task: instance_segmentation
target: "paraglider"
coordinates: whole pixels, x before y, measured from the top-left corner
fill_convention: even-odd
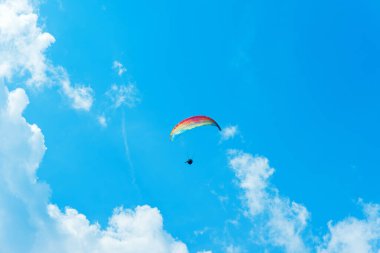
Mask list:
[[[207,116],[193,116],[188,118],[187,118],[178,123],[172,130],[170,134],[170,138],[172,142],[174,138],[174,137],[188,130],[199,127],[204,126],[213,126],[217,127],[220,132],[222,130],[221,129],[219,125],[216,121],[211,118]],[[189,164],[187,165],[192,165],[193,163],[193,159],[189,158],[185,163]]]
[[[217,122],[211,118],[207,116],[192,116],[179,122],[172,130],[170,134],[170,138],[173,142],[174,137],[188,130],[202,126],[208,126],[208,125],[217,127],[221,132],[221,129]]]

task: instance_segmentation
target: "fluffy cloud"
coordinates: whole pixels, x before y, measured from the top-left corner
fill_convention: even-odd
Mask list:
[[[29,0],[4,0],[0,2],[0,78],[4,78],[11,83],[14,76],[26,78],[26,83],[33,87],[40,87],[48,85],[56,85],[60,87],[64,94],[69,98],[73,108],[87,111],[91,108],[93,100],[92,88],[78,85],[72,86],[65,70],[61,67],[53,66],[46,58],[44,54],[46,50],[55,40],[51,34],[42,31],[38,24],[38,16]]]
[[[29,74],[28,83],[39,86],[47,81],[46,72],[48,68],[44,54],[45,50],[55,41],[54,37],[50,34],[42,31],[37,23],[38,17],[34,12],[33,8],[28,0],[6,0],[0,2],[0,77],[4,77],[11,81],[14,72],[18,72],[24,75]]]
[[[267,159],[263,157],[255,157],[250,154],[234,150],[229,151],[230,157],[229,162],[230,166],[233,170],[238,180],[239,187],[243,190],[244,196],[244,203],[246,207],[246,215],[252,219],[255,230],[251,233],[257,235],[255,239],[262,243],[272,245],[283,248],[284,252],[307,252],[309,251],[303,241],[302,234],[307,224],[309,213],[305,207],[299,204],[279,195],[279,190],[269,184],[269,177],[274,173],[274,169],[270,167]]]
[[[336,253],[340,252],[351,253],[376,253],[380,252],[380,205],[376,204],[362,204],[365,217],[364,219],[358,219],[354,217],[349,217],[335,224],[331,220],[328,225],[329,233],[324,236],[324,241],[322,245],[318,247],[318,253]]]
[[[40,240],[39,234],[34,232],[38,230],[42,231],[45,227],[39,222],[48,216],[43,214],[49,197],[49,188],[45,185],[36,182],[35,172],[45,151],[44,138],[40,130],[36,125],[27,123],[22,116],[22,112],[29,102],[24,90],[19,88],[11,92],[0,82],[0,175],[0,252],[28,252],[32,247],[34,240]]]
[[[186,245],[175,239],[163,229],[163,219],[158,209],[147,206],[138,206],[134,210],[119,208],[115,209],[114,214],[110,217],[108,226],[102,230],[98,224],[91,224],[85,216],[72,208],[66,208],[64,213],[56,206],[49,203],[50,190],[48,186],[39,182],[36,176],[37,169],[46,149],[42,132],[35,124],[29,124],[21,114],[29,102],[24,89],[18,88],[11,92],[0,82],[0,236],[0,252],[9,252],[16,253],[20,252],[45,253],[55,252],[62,253],[85,253],[89,252],[100,253],[141,253],[145,252],[170,253],[184,253],[188,252]]]
[[[130,108],[135,107],[140,101],[139,93],[135,85],[131,83],[127,85],[115,85],[117,84],[112,85],[110,89],[106,92],[106,96],[108,96],[112,103],[114,108],[117,108],[124,105]]]
[[[235,137],[238,132],[238,126],[234,125],[236,126],[229,126],[224,128],[221,133],[221,140],[223,141],[231,139]]]
[[[186,246],[182,243],[175,240],[167,233],[163,229],[163,224],[162,217],[157,208],[152,208],[148,206],[139,206],[134,210],[119,208],[115,209],[114,213],[109,221],[109,225],[105,230],[101,230],[98,224],[91,224],[84,215],[79,213],[75,209],[67,208],[63,214],[55,205],[49,205],[49,214],[56,222],[58,230],[61,235],[59,239],[65,241],[64,247],[66,252],[83,252],[110,253],[114,252],[125,253],[144,253],[148,252],[167,253],[184,253],[188,252]]]
[[[61,67],[54,67],[45,59],[44,52],[54,40],[53,36],[42,31],[37,24],[38,17],[29,1],[25,0],[6,0],[0,2],[0,252],[25,253],[86,253],[91,252],[98,253],[161,252],[184,253],[188,252],[185,244],[175,239],[163,229],[163,219],[158,209],[147,206],[139,206],[134,209],[115,208],[114,214],[110,217],[108,226],[103,229],[97,224],[91,224],[85,216],[72,208],[66,208],[64,213],[56,206],[49,203],[50,195],[50,190],[49,186],[38,181],[36,171],[42,159],[46,149],[42,132],[37,125],[28,123],[23,116],[23,112],[29,103],[25,90],[19,87],[10,92],[5,84],[17,79],[26,80],[31,87],[40,87],[47,84],[55,84],[59,86],[65,96],[69,98],[74,109],[89,110],[93,102],[92,88],[84,86],[72,85],[65,70]],[[126,98],[118,98],[120,103],[132,103]]]

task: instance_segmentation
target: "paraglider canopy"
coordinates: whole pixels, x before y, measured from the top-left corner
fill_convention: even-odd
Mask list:
[[[174,137],[188,130],[202,126],[206,126],[210,125],[211,126],[216,126],[221,132],[221,129],[217,122],[211,118],[207,116],[193,116],[188,118],[187,118],[178,123],[172,130],[170,134],[170,138],[173,142]]]

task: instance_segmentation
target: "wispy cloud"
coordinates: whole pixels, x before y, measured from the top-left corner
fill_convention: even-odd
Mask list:
[[[231,139],[232,139],[239,133],[237,124],[232,126],[228,126],[224,128],[223,129],[221,133],[221,141],[225,141]]]
[[[128,81],[127,84],[112,84],[109,89],[105,92],[106,102],[102,109],[102,111],[98,114],[102,115],[97,117],[98,121],[103,127],[107,127],[106,121],[106,116],[109,112],[119,108],[125,107],[132,108],[138,105],[141,101],[140,93],[134,82]],[[113,61],[113,69],[118,71],[120,77],[126,70],[126,69],[119,61]]]
[[[107,127],[107,120],[105,116],[103,115],[101,115],[97,117],[98,123],[103,127]]]
[[[106,96],[110,99],[114,108],[118,108],[122,106],[126,106],[130,108],[134,107],[141,101],[137,87],[132,83],[127,84],[129,85],[115,85],[117,84],[112,85],[110,89],[106,92]]]
[[[90,86],[78,85],[72,86],[69,78],[66,71],[62,68],[57,68],[57,69],[56,73],[60,73],[56,76],[58,76],[59,83],[60,82],[63,93],[69,98],[71,106],[75,109],[80,110],[88,111],[91,109],[93,102],[93,93],[94,93],[91,87]]]
[[[244,203],[246,207],[246,214],[255,225],[256,230],[251,233],[256,235],[255,240],[263,244],[273,245],[282,248],[286,252],[300,252],[304,253],[309,251],[303,240],[302,235],[310,215],[306,208],[302,205],[292,201],[285,197],[280,196],[278,189],[269,184],[269,179],[275,171],[270,167],[267,159],[263,157],[255,157],[250,154],[235,150],[229,150],[230,157],[229,163],[238,180],[239,187],[243,190],[244,198]]]
[[[132,182],[135,187],[137,187],[136,182],[135,176],[133,163],[131,158],[130,149],[129,149],[127,133],[126,129],[125,116],[123,111],[122,116],[122,129],[121,127],[122,133],[123,142],[126,158],[127,158],[130,169]]]
[[[127,71],[126,67],[124,67],[122,63],[116,60],[114,61],[112,66],[115,71],[116,71],[119,76],[122,76],[124,72],[125,73]]]
[[[225,252],[228,253],[242,253],[242,251],[240,247],[235,245],[229,244],[231,245],[229,245],[225,248]]]
[[[98,121],[103,127],[107,126],[100,121],[105,120],[106,111],[113,110],[121,108],[121,123],[122,121],[121,130],[121,134],[125,152],[126,157],[130,169],[130,173],[132,184],[139,193],[140,191],[138,185],[136,184],[135,171],[131,156],[130,150],[128,142],[128,138],[126,122],[125,115],[125,107],[132,108],[136,106],[141,100],[139,92],[135,84],[130,82],[126,85],[120,85],[114,84],[106,91],[105,95],[108,99],[110,103],[108,105],[102,113],[102,118],[98,117]],[[119,62],[114,60],[113,64],[113,68],[118,71],[120,77],[127,69]]]
[[[195,230],[194,233],[195,236],[199,236],[203,235],[208,231],[211,229],[207,227],[202,228],[204,229]]]
[[[256,244],[260,245],[265,249],[272,247],[279,247],[285,252],[291,253],[302,252],[335,253],[341,252],[350,253],[374,253],[380,251],[380,204],[367,204],[359,200],[359,204],[363,209],[365,219],[360,219],[353,217],[349,217],[335,223],[331,221],[328,224],[329,231],[321,240],[316,236],[311,239],[311,231],[308,235],[305,231],[309,221],[310,215],[305,206],[295,202],[286,197],[280,195],[280,191],[270,183],[270,178],[274,173],[275,170],[269,166],[268,160],[264,157],[256,156],[236,150],[229,150],[229,163],[236,176],[239,188],[241,188],[243,195],[243,203],[245,207],[245,215],[251,220],[252,226],[251,235]]]

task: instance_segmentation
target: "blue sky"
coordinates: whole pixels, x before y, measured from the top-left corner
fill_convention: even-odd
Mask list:
[[[31,57],[31,64],[9,60],[10,71],[0,65],[3,86],[20,101],[26,100],[22,92],[11,92],[19,86],[25,91],[30,103],[22,114],[28,122],[36,124],[42,131],[46,150],[34,175],[40,184],[48,185],[46,202],[62,211],[49,212],[50,218],[65,226],[69,213],[64,211],[67,206],[84,215],[88,224],[99,223],[99,230],[104,232],[110,219],[117,216],[113,210],[121,206],[126,209],[120,215],[140,212],[138,206],[148,205],[147,210],[158,210],[163,220],[163,229],[170,237],[162,245],[182,244],[187,251],[174,250],[170,252],[377,252],[380,246],[380,190],[378,186],[380,155],[380,125],[379,18],[380,6],[375,2],[319,1],[314,3],[302,1],[167,1],[92,1],[52,0],[36,5],[23,0],[17,0],[22,5],[34,7],[20,12],[38,15],[38,22],[30,25],[38,27],[38,33],[46,32],[55,38],[55,42],[45,36],[46,45],[33,47],[37,53],[31,56],[7,46],[20,40],[17,34],[9,41],[0,41],[2,55]],[[171,142],[168,137],[172,127],[182,119],[194,115],[210,115],[225,129],[235,127],[238,131],[225,141],[215,128],[205,127],[186,132]],[[189,156],[195,160],[191,167],[183,163]],[[83,245],[74,252],[93,252]],[[47,77],[36,81],[34,77],[45,72]],[[0,5],[13,9],[9,1],[2,1]],[[358,232],[356,237],[347,239],[354,231]],[[11,30],[0,26],[4,34]]]

